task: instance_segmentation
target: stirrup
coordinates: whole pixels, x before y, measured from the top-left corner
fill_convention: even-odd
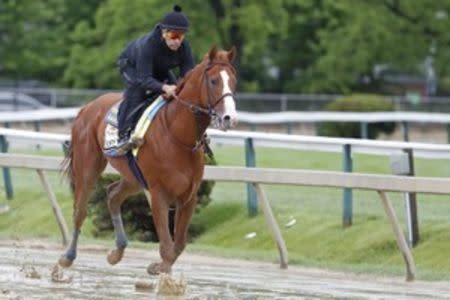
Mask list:
[[[119,141],[115,147],[118,150],[120,150],[120,152],[128,152],[132,147],[133,146],[131,142],[130,144],[130,139],[124,139],[120,141]]]
[[[144,142],[144,139],[140,137],[134,136],[130,138],[129,143],[132,144],[133,149],[134,148],[142,146]]]

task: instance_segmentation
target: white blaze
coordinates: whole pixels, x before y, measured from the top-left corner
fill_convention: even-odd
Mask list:
[[[223,99],[224,103],[224,116],[229,116],[232,124],[234,124],[235,123],[237,119],[237,115],[235,103],[234,99],[231,95],[228,95]],[[226,70],[223,70],[219,72],[223,82],[223,90],[222,95],[223,95],[227,93],[231,93],[232,95],[232,92],[229,85],[229,78],[230,78]]]

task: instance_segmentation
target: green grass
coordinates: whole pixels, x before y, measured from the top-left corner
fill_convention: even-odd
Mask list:
[[[391,227],[384,216],[355,216],[353,226],[343,229],[340,225],[339,215],[315,215],[297,211],[293,212],[288,216],[295,218],[298,222],[293,226],[287,229],[284,225],[289,219],[285,217],[286,213],[275,209],[275,213],[288,249],[290,262],[296,264],[357,272],[368,272],[383,275],[402,275],[404,271],[404,263],[395,241]],[[262,215],[248,219],[244,205],[236,203],[219,203],[215,202],[195,217],[193,221],[211,225],[207,232],[194,242],[201,251],[202,246],[216,254],[224,256],[237,256],[249,259],[261,259],[275,262],[278,258],[278,252]],[[450,221],[444,222],[423,222],[421,226],[422,242],[412,251],[417,265],[419,279],[450,279],[450,259],[448,253],[450,245]],[[251,232],[256,232],[256,237],[252,239],[244,239],[245,235]],[[228,217],[221,217],[224,212]]]
[[[396,245],[393,233],[376,193],[369,191],[354,191],[354,213],[353,226],[343,229],[341,225],[342,219],[342,190],[330,188],[293,187],[264,185],[266,192],[287,244],[290,263],[357,272],[380,274],[402,275],[404,271],[403,259]],[[216,183],[213,193],[213,202],[193,218],[193,222],[202,224],[208,230],[188,247],[189,251],[269,261],[276,261],[279,255],[262,214],[252,218],[247,217],[246,202],[246,185],[235,183]],[[44,238],[55,239],[59,237],[59,231],[49,203],[35,171],[12,170],[15,199],[7,202],[11,207],[11,212],[0,216],[0,237],[5,238]],[[450,204],[447,197],[419,194],[418,201],[421,242],[413,251],[418,271],[418,277],[422,279],[450,279],[450,218]],[[341,154],[330,153],[257,148],[257,165],[263,167],[294,168],[341,171]],[[361,155],[353,156],[355,172],[390,174],[389,158],[385,156]],[[70,223],[72,211],[72,202],[67,183],[61,181],[59,174],[49,173],[49,179],[66,218]],[[448,161],[416,159],[415,164],[417,176],[449,177]],[[245,165],[242,147],[215,147],[216,157],[220,165]],[[402,194],[389,193],[400,220],[404,222],[404,214]],[[83,229],[82,240],[92,240],[92,223],[88,217]],[[298,222],[289,229],[283,225],[294,217]],[[61,155],[58,151],[40,151],[40,155]],[[256,238],[247,240],[243,237],[250,232],[257,232]],[[0,203],[6,203],[3,192],[0,196]],[[113,241],[100,241],[111,245]],[[132,245],[142,246],[139,242]]]

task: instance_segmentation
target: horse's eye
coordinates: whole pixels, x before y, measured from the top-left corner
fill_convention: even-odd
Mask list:
[[[218,82],[218,80],[216,79],[211,79],[211,83],[212,85],[216,85]]]

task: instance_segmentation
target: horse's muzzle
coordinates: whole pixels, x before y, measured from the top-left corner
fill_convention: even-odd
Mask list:
[[[237,122],[237,118],[229,115],[225,115],[219,120],[221,120],[220,125],[221,129],[225,131],[232,128],[236,126]]]

